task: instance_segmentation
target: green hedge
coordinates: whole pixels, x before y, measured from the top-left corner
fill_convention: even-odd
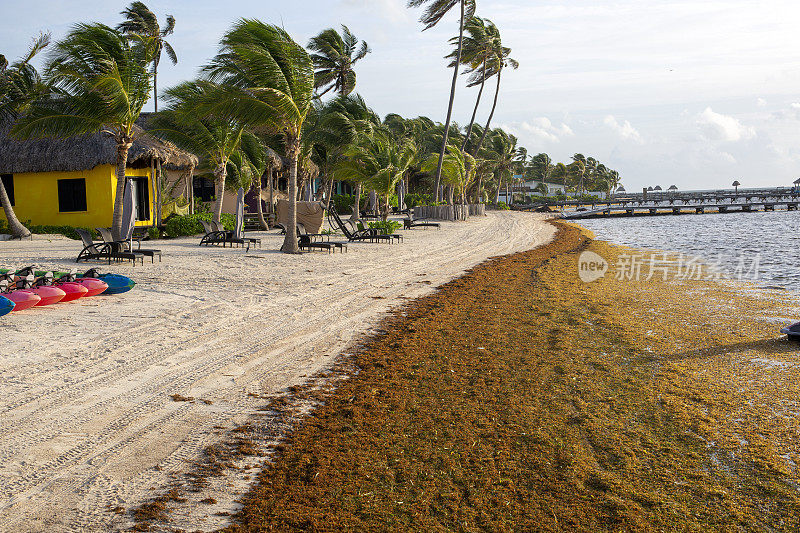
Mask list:
[[[61,235],[76,240],[80,240],[80,237],[76,231],[76,228],[68,225],[34,225],[29,221],[23,222],[23,224],[32,234],[48,234]],[[0,220],[0,234],[5,233],[10,233],[10,230],[6,221],[4,220]],[[95,230],[91,228],[81,228],[90,232],[94,238],[100,237]]]
[[[174,215],[169,217],[164,224],[164,232],[169,237],[191,236],[205,233],[205,232],[200,220],[211,222],[213,218],[212,213],[199,213],[192,215]],[[222,214],[221,221],[226,230],[231,231],[235,230],[235,217],[231,214]]]

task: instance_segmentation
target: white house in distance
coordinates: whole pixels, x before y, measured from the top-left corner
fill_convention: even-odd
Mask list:
[[[518,195],[523,193],[525,196],[536,195],[541,195],[542,193],[538,191],[534,192],[536,188],[543,184],[547,189],[546,196],[553,196],[559,193],[565,194],[565,189],[563,183],[558,183],[550,181],[532,180],[528,180],[523,182],[517,181],[522,179],[523,175],[515,175],[514,178],[516,185],[513,192]],[[607,193],[603,191],[589,191],[584,194],[595,196],[601,199],[606,198]],[[500,200],[509,203],[506,197],[506,190],[504,187],[500,193]],[[564,195],[568,197],[574,196],[574,192],[568,192]]]

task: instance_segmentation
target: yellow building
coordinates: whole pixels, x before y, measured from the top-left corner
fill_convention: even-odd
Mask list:
[[[40,139],[24,141],[8,138],[8,126],[0,129],[0,175],[19,221],[36,225],[64,225],[93,228],[111,226],[117,183],[115,169],[116,147],[114,140],[102,133],[65,139]],[[131,181],[136,207],[137,225],[153,225],[156,191],[153,178],[155,166],[160,163],[164,169],[176,170],[193,169],[197,164],[197,158],[147,134],[137,126],[135,142],[129,151],[126,175]],[[4,213],[0,209],[0,219],[4,219]]]

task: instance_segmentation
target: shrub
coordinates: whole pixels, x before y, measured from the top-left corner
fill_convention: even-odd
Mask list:
[[[201,219],[211,223],[213,217],[212,213],[198,213],[191,215],[173,215],[168,218],[164,225],[164,231],[168,237],[192,236],[204,233],[204,229],[200,221]],[[233,231],[235,227],[235,216],[225,213],[221,216],[221,221],[226,230]]]
[[[160,238],[161,234],[160,230],[156,227],[152,227],[147,230],[148,238],[151,240],[155,240]]]
[[[402,224],[396,221],[392,220],[383,221],[371,222],[368,224],[369,228],[374,229],[378,229],[381,233],[386,234],[392,234],[400,228]]]
[[[34,234],[53,234],[62,235],[68,238],[76,240],[80,240],[80,237],[77,232],[75,227],[66,225],[33,225],[28,221],[23,224]],[[93,238],[97,238],[98,236],[97,232],[93,229],[89,228],[80,228],[86,230],[91,234]]]
[[[332,197],[332,202],[334,207],[338,213],[344,213],[351,212],[353,207],[354,197],[353,195],[345,195],[337,194]]]
[[[430,205],[431,196],[427,194],[409,193],[405,195],[404,200],[406,205],[409,209],[413,209],[415,207],[423,205]]]
[[[499,210],[508,210],[511,208],[503,201],[499,201],[494,207]]]

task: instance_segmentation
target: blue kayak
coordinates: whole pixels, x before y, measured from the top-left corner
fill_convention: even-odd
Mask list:
[[[116,274],[101,274],[96,277],[106,283],[109,287],[101,294],[106,295],[110,295],[121,294],[130,291],[135,286],[135,282],[128,277]]]
[[[15,308],[15,303],[9,299],[3,296],[0,296],[0,316],[3,316],[11,312]]]

